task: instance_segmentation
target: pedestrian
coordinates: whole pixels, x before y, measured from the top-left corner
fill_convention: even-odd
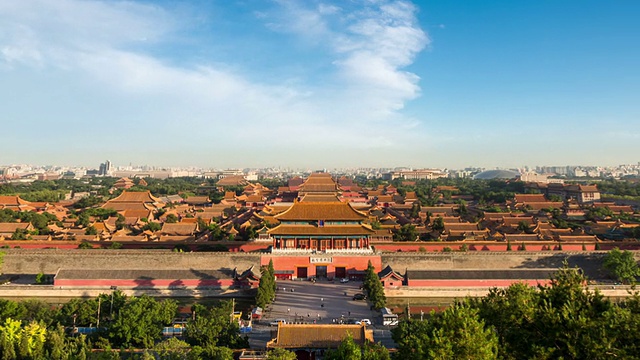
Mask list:
[[[348,310],[348,316],[352,315],[351,314],[350,310],[349,312]]]
[[[321,302],[323,302],[323,300],[325,299],[321,298]]]
[[[308,319],[310,317],[310,313],[308,313]]]
[[[283,291],[286,291],[286,287],[283,287]]]

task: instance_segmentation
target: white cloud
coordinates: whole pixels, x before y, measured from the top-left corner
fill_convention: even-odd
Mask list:
[[[137,3],[104,1],[42,1],[0,2],[0,71],[11,72],[18,68],[33,69],[43,73],[30,86],[38,86],[38,81],[48,81],[51,88],[59,87],[68,96],[40,117],[53,118],[86,117],[85,126],[60,132],[58,136],[74,136],[80,146],[94,144],[90,138],[77,138],[78,133],[100,133],[104,139],[117,134],[110,142],[131,151],[143,151],[148,144],[131,144],[132,140],[147,136],[155,139],[172,138],[178,148],[236,156],[254,157],[269,166],[283,150],[299,163],[320,153],[339,155],[354,149],[383,150],[370,156],[389,156],[388,149],[406,149],[419,122],[399,113],[405,103],[419,95],[418,75],[403,70],[428,43],[428,36],[419,28],[413,4],[402,1],[363,2],[352,10],[330,4],[282,1],[280,16],[274,17],[273,12],[260,12],[259,19],[276,30],[316,41],[320,50],[328,49],[335,67],[322,84],[289,82],[275,83],[258,83],[238,67],[201,62],[195,66],[176,66],[144,50],[149,44],[166,45],[166,39],[191,21],[160,7]],[[73,105],[82,99],[97,105],[82,113]],[[15,104],[7,110],[20,118],[24,109]],[[105,131],[105,125],[127,129],[123,133]],[[37,110],[29,109],[32,119],[38,118]],[[6,83],[0,86],[1,91],[14,85]],[[76,90],[70,84],[85,84]],[[149,157],[148,163],[162,162]],[[16,134],[18,139],[31,134]],[[246,159],[238,157],[237,161],[242,164]],[[35,127],[38,120],[30,120]]]

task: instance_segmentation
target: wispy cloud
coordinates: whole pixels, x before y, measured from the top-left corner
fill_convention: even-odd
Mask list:
[[[260,12],[256,19],[273,31],[289,36],[310,40],[317,50],[329,54],[331,72],[326,73],[323,82],[301,83],[287,81],[266,83],[255,81],[250,72],[231,64],[191,61],[192,66],[176,65],[154,55],[154,47],[170,47],[172,35],[189,26],[190,18],[147,3],[103,1],[42,1],[0,2],[0,75],[19,74],[22,70],[35,74],[24,87],[58,88],[67,95],[46,113],[38,114],[37,107],[26,109],[20,100],[8,105],[4,115],[24,121],[14,124],[15,141],[31,141],[28,130],[43,121],[82,116],[85,126],[54,133],[58,138],[50,141],[74,139],[79,147],[95,148],[95,141],[81,134],[97,134],[124,149],[121,160],[134,153],[141,157],[154,154],[148,145],[133,142],[143,136],[172,140],[177,149],[210,152],[226,156],[237,163],[250,163],[246,157],[267,165],[284,151],[288,151],[296,162],[301,163],[314,152],[339,154],[354,149],[384,149],[373,156],[383,156],[391,146],[404,147],[414,137],[410,129],[420,125],[419,121],[406,117],[400,111],[406,103],[420,95],[419,76],[404,70],[430,41],[418,25],[415,5],[405,1],[364,1],[346,8],[342,2],[335,3],[278,1],[275,9]],[[97,146],[97,150],[83,152],[87,157],[114,150]],[[96,106],[82,110],[77,105],[79,100],[92,102]],[[106,132],[105,123],[111,128],[126,128],[126,132]],[[243,148],[254,153],[235,158]],[[0,91],[16,85],[5,81]],[[178,150],[174,159],[166,160],[176,164],[180,158]],[[199,163],[216,163],[203,158]],[[146,162],[161,162],[150,158]],[[186,138],[175,134],[189,134]]]

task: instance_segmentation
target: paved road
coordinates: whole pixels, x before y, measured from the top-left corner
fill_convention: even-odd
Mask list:
[[[362,282],[351,282],[343,284],[337,281],[333,282],[319,280],[315,283],[308,281],[281,281],[277,283],[279,289],[276,295],[276,301],[272,304],[268,319],[284,318],[289,322],[302,322],[333,323],[333,319],[348,318],[359,320],[364,319],[370,319],[373,323],[375,314],[369,308],[369,304],[365,301],[357,301],[351,300],[354,294],[361,292],[359,288]]]
[[[284,319],[288,322],[297,322],[331,324],[336,319],[352,319],[356,320],[369,319],[373,322],[373,328],[380,325],[375,323],[379,321],[374,311],[370,310],[369,305],[366,301],[357,301],[351,300],[354,294],[361,292],[359,288],[362,282],[354,281],[345,284],[323,280],[319,280],[315,283],[308,281],[279,280],[277,284],[278,288],[275,301],[265,313],[262,320],[254,325],[253,331],[250,336],[251,347],[255,349],[264,348],[267,341],[275,336],[276,327],[270,327],[268,323],[276,319]]]

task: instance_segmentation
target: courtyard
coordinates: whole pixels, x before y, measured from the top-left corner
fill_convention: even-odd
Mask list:
[[[262,323],[268,323],[276,319],[285,319],[288,323],[293,322],[318,323],[327,324],[336,323],[340,321],[368,319],[375,325],[376,316],[374,311],[370,310],[369,305],[366,300],[352,300],[354,294],[363,292],[359,288],[363,282],[357,281],[351,281],[347,283],[341,283],[337,281],[319,280],[315,282],[308,281],[278,280],[277,285],[276,299],[270,306]]]

